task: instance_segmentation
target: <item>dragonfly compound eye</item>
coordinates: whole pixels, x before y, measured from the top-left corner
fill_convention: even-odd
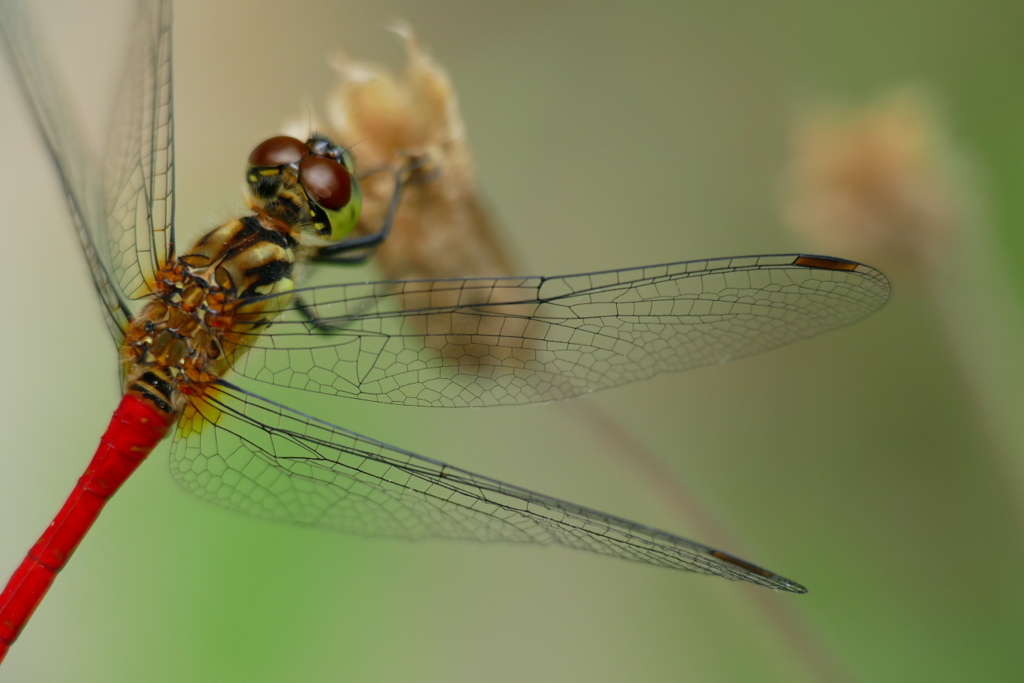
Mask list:
[[[253,168],[273,168],[296,163],[309,154],[309,150],[306,144],[291,136],[277,136],[268,139],[259,144],[251,153],[248,160],[249,166]]]
[[[274,199],[278,194],[284,181],[282,174],[283,168],[295,165],[311,152],[303,142],[289,136],[278,136],[262,141],[250,154],[247,165],[246,178],[250,188],[254,195],[265,200]]]
[[[333,241],[341,240],[353,229],[359,217],[362,200],[359,186],[348,169],[341,163],[331,158],[310,155],[299,162],[299,180],[314,205],[313,211],[317,228],[322,235]],[[321,221],[317,209],[321,209],[325,215]]]

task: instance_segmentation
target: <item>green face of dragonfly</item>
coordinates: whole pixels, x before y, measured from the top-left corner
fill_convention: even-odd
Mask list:
[[[359,218],[362,206],[362,194],[353,172],[353,161],[348,152],[321,135],[314,135],[305,143],[287,136],[280,136],[268,139],[256,147],[250,155],[247,168],[247,181],[254,197],[262,204],[264,210],[291,225],[308,225],[322,238],[332,242],[340,241],[351,233]]]

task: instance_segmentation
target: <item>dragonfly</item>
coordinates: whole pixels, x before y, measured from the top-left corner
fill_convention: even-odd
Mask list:
[[[343,398],[410,406],[494,406],[556,401],[650,377],[741,358],[855,322],[881,307],[890,295],[886,276],[868,266],[836,257],[795,254],[730,257],[552,277],[506,277],[351,283],[336,275],[384,242],[404,185],[421,181],[415,159],[399,165],[388,213],[377,234],[353,236],[362,197],[351,156],[323,134],[303,140],[278,135],[255,146],[246,165],[248,211],[183,248],[175,239],[174,131],[171,0],[141,0],[110,139],[102,163],[87,150],[21,9],[13,0],[0,0],[0,37],[58,174],[77,235],[120,360],[124,391],[97,451],[69,498],[0,593],[0,662],[111,496],[161,441],[171,436],[171,473],[186,490],[218,505],[264,518],[378,536],[557,544],[652,565],[739,580],[782,591],[805,593],[803,585],[726,552],[629,520],[502,482],[356,433],[264,395],[315,394],[327,411]],[[302,276],[314,268],[327,272],[327,283],[303,287]]]

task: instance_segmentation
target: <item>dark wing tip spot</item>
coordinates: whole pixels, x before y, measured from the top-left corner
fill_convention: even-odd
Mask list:
[[[832,257],[801,255],[794,260],[793,265],[818,269],[845,271],[855,271],[861,264],[851,261]]]
[[[804,594],[808,592],[807,588],[801,585],[751,563],[721,551],[715,550],[711,550],[709,554],[718,559],[770,580],[777,586],[789,592],[800,594]]]

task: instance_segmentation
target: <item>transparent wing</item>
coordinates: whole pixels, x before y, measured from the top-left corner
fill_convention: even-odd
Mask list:
[[[233,367],[242,375],[271,384],[386,403],[428,406],[481,406],[557,400],[669,372],[719,363],[754,354],[857,321],[881,306],[888,299],[889,283],[881,273],[867,266],[828,257],[797,255],[774,255],[697,261],[570,276],[393,282],[319,287],[296,292],[305,312],[293,308],[262,334],[243,337],[242,344],[252,347]]]
[[[291,410],[223,382],[204,397],[194,398],[180,422],[172,453],[172,474],[186,489],[203,498],[223,506],[265,518],[323,526],[350,533],[408,538],[437,537],[468,540],[558,544],[653,565],[719,576],[797,593],[807,592],[801,585],[712,548],[630,521],[504,483],[390,446]]]
[[[62,93],[64,92],[46,59],[37,49],[32,27],[19,3],[12,0],[0,0],[0,39],[59,175],[72,218],[96,288],[107,312],[106,321],[115,343],[120,343],[130,316],[125,301],[114,284],[109,263],[104,260],[102,248],[94,241],[106,231],[97,159],[83,147],[80,124]]]
[[[161,264],[174,256],[174,175],[171,7],[171,0],[140,0],[126,72],[120,88],[104,171],[105,206],[108,218],[101,235],[94,238],[105,245],[111,258],[111,271],[123,297],[137,299],[153,293],[150,277]]]

